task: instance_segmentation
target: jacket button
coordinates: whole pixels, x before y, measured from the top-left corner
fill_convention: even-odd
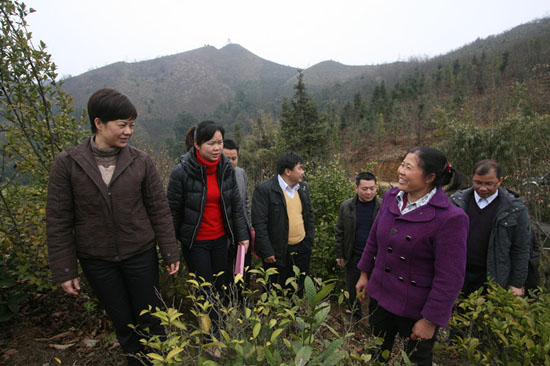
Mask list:
[[[69,272],[69,268],[64,268],[64,272],[67,273]]]
[[[406,258],[403,256],[401,256],[400,259],[404,261]]]
[[[388,247],[387,250],[388,253],[392,253],[393,250],[392,247]]]
[[[399,281],[403,281],[405,279],[403,277],[399,276],[398,279]]]
[[[407,241],[411,241],[412,239],[413,238],[409,235],[407,235],[406,238]]]
[[[416,286],[416,281],[413,280],[410,282],[412,286]]]
[[[171,253],[167,253],[166,255],[167,257],[171,257]]]
[[[397,233],[397,229],[393,228],[392,227],[391,232],[392,234],[396,234]]]
[[[111,196],[111,192],[108,192],[108,195]]]
[[[389,267],[385,267],[385,272],[389,272],[387,273],[391,272],[391,268],[388,266]]]
[[[120,259],[120,257],[119,256],[115,256],[114,260],[115,258],[115,261],[119,261]]]

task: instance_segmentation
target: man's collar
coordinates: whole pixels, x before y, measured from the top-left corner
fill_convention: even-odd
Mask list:
[[[291,186],[284,180],[280,174],[277,175],[280,187],[284,190],[291,191],[299,189],[300,186],[298,182],[295,186]]]
[[[482,197],[474,190],[474,194],[475,202],[479,204],[480,200],[484,199],[488,202],[486,203],[489,204],[495,199],[498,197],[498,188],[497,191],[492,195],[486,198]]]

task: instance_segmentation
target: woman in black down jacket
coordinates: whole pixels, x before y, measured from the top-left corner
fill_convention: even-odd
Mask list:
[[[194,146],[184,155],[171,173],[167,193],[177,238],[181,242],[183,254],[189,270],[205,281],[212,283],[219,292],[226,281],[230,278],[229,274],[215,278],[214,275],[222,271],[227,272],[227,265],[230,246],[238,244],[248,248],[249,238],[243,209],[236,182],[235,173],[231,163],[222,153],[224,129],[211,120],[199,123],[194,132]],[[216,326],[217,318],[215,312],[210,314]]]

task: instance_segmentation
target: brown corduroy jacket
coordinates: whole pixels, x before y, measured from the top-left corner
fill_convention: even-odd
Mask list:
[[[105,184],[92,154],[89,138],[82,143],[59,154],[55,159],[51,169],[48,189],[46,219],[49,262],[54,282],[62,282],[77,278],[77,258],[91,258],[117,262],[152,249],[158,242],[165,265],[179,261],[178,248],[168,204],[160,178],[150,157],[145,153],[130,146],[122,148],[118,157],[115,170],[109,185]]]

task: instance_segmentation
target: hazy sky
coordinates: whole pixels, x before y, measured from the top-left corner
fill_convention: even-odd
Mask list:
[[[49,0],[26,0],[26,4],[38,11],[27,18],[36,45],[40,39],[45,42],[61,75],[75,75],[119,61],[135,62],[196,49],[207,44],[220,48],[230,42],[239,44],[262,58],[285,65],[306,68],[322,61],[332,60],[351,65],[376,64],[442,54],[480,38],[500,33],[522,23],[550,15],[550,0],[355,0],[280,0],[276,1],[258,0]]]

